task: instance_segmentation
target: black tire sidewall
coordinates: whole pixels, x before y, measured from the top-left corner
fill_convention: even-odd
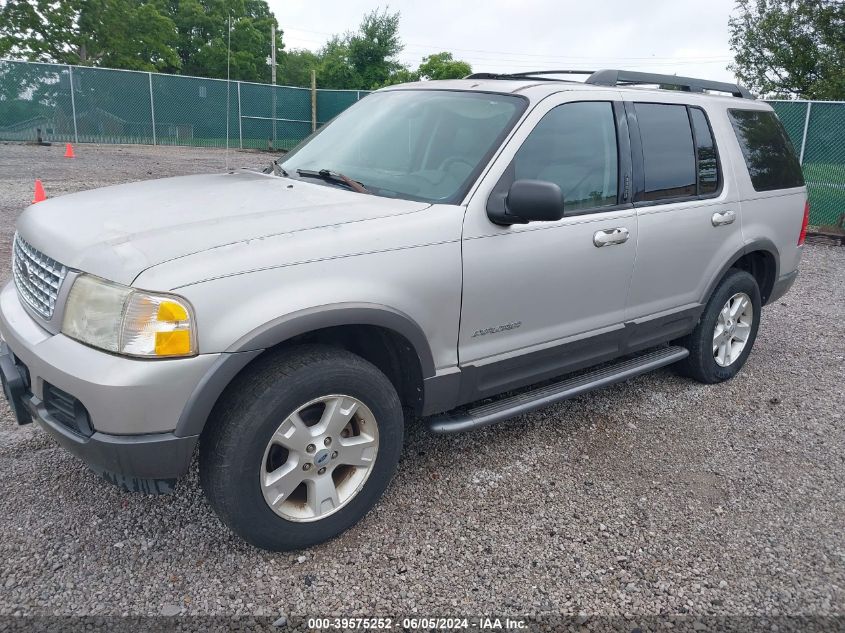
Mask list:
[[[321,360],[307,365],[270,384],[263,396],[248,406],[236,420],[221,420],[220,423],[236,423],[240,427],[239,440],[215,447],[213,453],[223,460],[226,480],[216,482],[219,489],[221,482],[227,498],[224,511],[217,511],[229,526],[251,544],[270,550],[300,549],[332,538],[358,522],[377,502],[392,478],[401,452],[403,437],[403,413],[398,397],[391,383],[377,368],[355,356],[352,363],[346,354],[332,360]],[[362,488],[344,507],[322,520],[302,522],[288,520],[275,513],[266,502],[261,491],[259,475],[265,450],[272,435],[287,416],[306,403],[326,395],[347,395],[358,399],[370,408],[378,424],[379,446],[374,466]],[[201,468],[214,468],[214,464],[201,464]]]
[[[701,370],[708,382],[721,382],[733,378],[744,365],[753,347],[758,332],[761,315],[761,297],[757,281],[746,271],[735,270],[725,277],[713,293],[705,309],[697,334],[695,344],[699,347],[697,351]],[[714,333],[719,314],[727,301],[734,295],[741,292],[747,294],[751,299],[753,310],[753,319],[749,336],[744,349],[736,361],[725,367],[718,365],[715,360],[712,349]]]

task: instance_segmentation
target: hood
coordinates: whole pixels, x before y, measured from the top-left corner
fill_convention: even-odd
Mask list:
[[[428,204],[361,194],[334,187],[242,170],[224,174],[188,176],[140,182],[91,190],[47,200],[27,208],[17,221],[17,228],[23,238],[50,257],[70,267],[127,285],[147,268],[163,262],[220,246],[271,236],[409,213],[426,208]]]

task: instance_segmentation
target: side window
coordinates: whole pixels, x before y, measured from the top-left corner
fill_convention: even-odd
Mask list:
[[[698,176],[698,195],[707,195],[717,192],[719,185],[719,168],[716,149],[711,130],[703,110],[692,106],[689,110],[695,138]]]
[[[644,103],[636,103],[635,108],[641,136],[645,178],[645,191],[638,201],[652,201],[671,198],[696,196],[696,174],[695,153],[689,117],[685,105],[675,105]]]
[[[729,114],[755,191],[765,191],[788,188],[799,187],[804,184],[802,170],[791,143],[781,123],[774,113],[767,111],[730,109]]]
[[[618,158],[616,128],[612,104],[608,102],[576,102],[558,106],[545,115],[526,139],[518,151],[511,166],[514,180],[529,179],[549,181],[559,185],[564,197],[564,206],[567,211],[591,209],[617,204],[618,170]]]

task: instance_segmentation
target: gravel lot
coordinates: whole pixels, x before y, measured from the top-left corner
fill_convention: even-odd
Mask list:
[[[794,291],[765,311],[756,347],[742,373],[732,382],[708,388],[662,371],[471,434],[435,438],[419,424],[409,427],[401,467],[385,498],[364,521],[334,541],[301,553],[271,554],[246,546],[224,528],[203,499],[194,470],[171,497],[125,493],[98,478],[35,426],[17,427],[3,400],[0,413],[0,614],[154,615],[183,613],[208,615],[455,614],[540,614],[845,615],[845,248],[809,244]],[[62,159],[63,149],[0,144],[0,257],[8,261],[14,219],[31,198],[33,179],[40,176],[50,196],[119,182],[223,169],[222,150],[81,145],[74,161]],[[266,153],[230,152],[232,166],[257,166],[268,162]]]

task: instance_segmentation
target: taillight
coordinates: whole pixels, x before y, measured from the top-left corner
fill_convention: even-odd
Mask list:
[[[807,232],[809,222],[809,218],[810,208],[809,199],[805,203],[803,220],[801,229],[798,241],[798,246],[802,246],[804,244]]]

